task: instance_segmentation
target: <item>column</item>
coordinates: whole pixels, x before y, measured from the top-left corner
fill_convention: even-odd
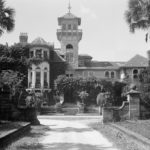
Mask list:
[[[32,72],[32,88],[35,88],[36,74],[36,71],[34,69]]]
[[[140,115],[140,92],[137,91],[132,89],[129,93],[128,91],[127,97],[128,95],[129,107],[129,118],[135,120],[139,119]]]
[[[28,69],[28,87],[29,89],[29,84],[31,80],[30,79],[30,71]]]
[[[48,89],[50,86],[50,79],[49,81],[50,78],[49,73],[49,69],[47,73],[47,77]]]
[[[45,71],[41,70],[41,88],[44,88],[44,72]]]

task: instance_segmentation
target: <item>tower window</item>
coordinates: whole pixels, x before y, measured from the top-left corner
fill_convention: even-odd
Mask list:
[[[62,27],[63,30],[66,30],[66,24],[63,24]]]
[[[71,24],[69,24],[68,27],[69,30],[71,30]]]
[[[77,30],[77,25],[73,25],[73,30]]]
[[[73,46],[70,44],[69,43],[66,47],[66,49],[73,49]]]
[[[66,61],[70,63],[74,62],[73,61],[73,53],[67,53],[66,56]]]

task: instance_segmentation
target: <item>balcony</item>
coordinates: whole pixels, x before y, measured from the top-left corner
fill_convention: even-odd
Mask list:
[[[60,42],[61,40],[61,38],[65,36],[68,37],[72,37],[70,36],[74,37],[77,37],[79,41],[81,40],[82,36],[82,30],[81,29],[75,30],[69,30],[57,29],[57,37]]]

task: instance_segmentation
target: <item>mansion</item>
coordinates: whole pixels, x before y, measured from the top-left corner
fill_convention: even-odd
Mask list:
[[[94,61],[90,55],[79,55],[79,43],[82,39],[82,31],[80,28],[81,22],[81,18],[74,15],[70,11],[64,15],[58,18],[58,23],[59,29],[57,29],[56,34],[61,46],[60,49],[56,49],[53,43],[47,43],[44,39],[40,38],[36,38],[32,43],[28,43],[28,35],[25,33],[21,33],[19,39],[20,37],[20,43],[24,45],[29,44],[30,46],[30,52],[29,56],[34,62],[31,67],[28,71],[28,90],[41,91],[43,92],[46,99],[48,94],[51,90],[53,88],[54,82],[58,75],[65,75],[68,77],[94,77],[102,79],[118,81],[123,81],[126,77],[131,83],[137,80],[138,75],[140,71],[148,66],[148,59],[140,55],[136,55],[128,61],[126,62]],[[40,61],[40,63],[36,63],[36,61]]]

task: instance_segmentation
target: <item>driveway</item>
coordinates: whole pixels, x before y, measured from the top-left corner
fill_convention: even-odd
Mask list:
[[[45,136],[40,139],[39,140],[40,144],[44,145],[44,147],[46,150],[50,149],[48,150],[118,150],[112,146],[114,145],[106,139],[103,135],[95,130],[94,130],[89,127],[88,128],[87,122],[94,121],[97,123],[99,123],[98,118],[97,121],[89,118],[85,119],[86,118],[80,118],[78,121],[78,118],[64,119],[64,117],[58,119],[58,118],[39,117],[41,124],[48,126],[51,130],[46,132]]]

